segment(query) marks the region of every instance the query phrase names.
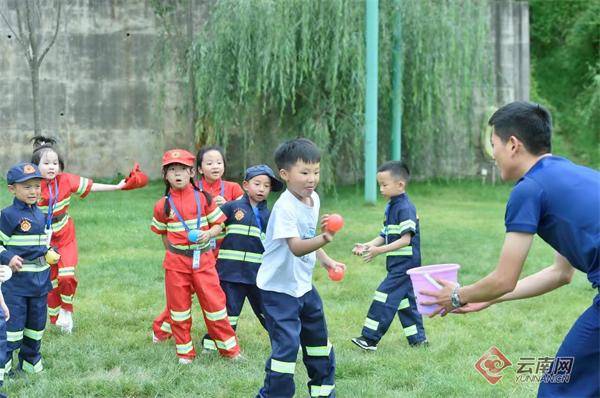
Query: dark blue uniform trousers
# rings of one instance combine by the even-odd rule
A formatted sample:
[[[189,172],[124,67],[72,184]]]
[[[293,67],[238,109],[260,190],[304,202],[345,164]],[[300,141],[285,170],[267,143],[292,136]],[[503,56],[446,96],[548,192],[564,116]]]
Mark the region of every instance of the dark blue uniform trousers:
[[[36,297],[29,297],[6,294],[4,297],[10,312],[10,318],[7,324],[7,346],[6,357],[4,363],[4,372],[9,372],[12,366],[13,351],[19,350],[19,368],[29,373],[36,373],[43,370],[40,349],[42,336],[45,328],[47,315],[47,295]]]
[[[6,362],[7,342],[6,325],[5,314],[0,309],[0,365],[2,365]],[[0,386],[4,385],[3,384],[4,376],[4,366],[0,370]]]
[[[426,339],[422,318],[417,310],[415,297],[410,277],[406,274],[405,269],[389,271],[386,277],[376,290],[373,301],[369,309],[362,332],[362,335],[377,344],[387,331],[397,313],[405,334],[410,344],[418,344]]]
[[[542,379],[538,392],[538,397],[600,397],[600,294],[595,297],[594,302],[577,320],[563,341],[556,355],[554,362]],[[555,366],[556,362],[569,357],[574,358],[569,380],[570,381],[551,383],[552,373],[561,375],[560,369]]]
[[[263,327],[266,328],[262,306],[262,299],[260,294],[260,290],[256,285],[231,282],[221,280],[220,284],[226,296],[226,308],[229,320],[233,329],[236,330],[238,321],[240,315],[246,298],[247,298],[254,313]],[[216,345],[209,335],[205,334],[202,341],[203,348],[209,350],[217,350]]]
[[[311,397],[335,397],[335,358],[333,348],[328,339],[326,322],[321,299],[314,286],[312,290],[298,298],[285,294],[261,290],[263,305],[267,328],[271,342],[272,352],[266,363],[266,373],[264,385],[259,392],[258,397],[265,398],[288,398],[293,397],[295,393],[294,374],[297,354],[300,346],[302,347],[303,359],[309,378],[308,386]]]

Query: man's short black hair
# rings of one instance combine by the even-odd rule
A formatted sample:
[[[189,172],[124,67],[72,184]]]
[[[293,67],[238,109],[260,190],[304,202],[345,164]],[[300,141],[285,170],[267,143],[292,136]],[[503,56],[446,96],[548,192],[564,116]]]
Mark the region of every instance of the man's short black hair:
[[[550,112],[542,106],[538,104],[521,101],[517,101],[508,104],[497,110],[491,117],[488,122],[489,125],[494,127],[494,132],[503,142],[507,142],[510,136],[515,136],[523,143],[527,151],[534,155],[540,155],[551,152],[551,142],[552,122]]]
[[[305,138],[298,138],[296,139],[290,140],[283,143],[277,148],[274,154],[275,162],[279,170],[284,169],[288,170],[299,160],[300,160],[306,163],[320,163],[321,155],[319,148],[310,140]]]
[[[389,171],[393,178],[400,179],[407,183],[410,179],[410,172],[408,166],[404,162],[400,161],[387,161],[381,165],[378,169],[377,173]]]

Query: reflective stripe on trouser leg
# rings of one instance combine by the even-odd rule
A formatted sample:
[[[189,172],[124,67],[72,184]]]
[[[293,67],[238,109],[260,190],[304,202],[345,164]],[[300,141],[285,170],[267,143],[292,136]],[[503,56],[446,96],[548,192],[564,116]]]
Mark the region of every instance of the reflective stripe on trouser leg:
[[[314,285],[312,290],[304,295],[304,304],[300,313],[301,325],[301,332],[300,337],[303,350],[303,359],[310,380],[308,384],[309,390],[311,397],[326,397],[335,396],[335,356],[333,348],[328,338],[327,327],[321,299]]]
[[[300,343],[301,322],[300,317],[301,302],[302,298],[296,298],[285,294],[268,291],[261,291],[267,328],[269,335],[272,349],[270,357],[266,362],[264,384],[259,393],[260,397],[292,397],[295,393],[294,374],[296,363],[296,359]]]
[[[152,328],[153,330],[154,336],[160,340],[165,340],[171,337],[172,333],[170,313],[168,309],[164,309],[162,313],[157,316],[153,322]]]
[[[192,287],[191,280],[191,274],[181,273],[169,270],[165,270],[165,287],[167,302],[167,306],[172,320],[171,325],[172,334],[175,340],[177,356],[190,359],[194,358],[196,355],[193,345],[190,332],[192,324],[191,313],[191,291]]]
[[[60,294],[58,288],[58,265],[50,265],[50,277],[52,284],[52,290],[48,294],[48,314],[50,318],[50,322],[54,325],[59,314],[62,302],[61,303]]]
[[[426,336],[424,328],[422,316],[418,311],[413,288],[409,278],[407,284],[410,287],[406,288],[406,297],[402,299],[399,306],[398,315],[400,321],[405,335],[410,344],[416,344],[425,340],[426,340]]]
[[[192,274],[192,278],[193,288],[196,293],[203,311],[204,318],[208,332],[212,340],[214,341],[219,352],[223,356],[232,357],[238,354],[240,349],[238,343],[235,333],[227,318],[226,303],[226,298],[220,285],[219,279],[215,267],[207,264],[207,266],[202,266],[199,271]],[[209,261],[211,257],[205,253],[201,255]]]
[[[5,361],[4,368],[6,373],[10,370],[12,363],[13,352],[18,350],[22,347],[23,335],[23,331],[25,328],[25,324],[27,317],[28,308],[27,297],[25,297],[9,294],[5,294],[4,299],[10,313],[10,318],[6,323],[6,340]]]
[[[58,268],[56,276],[58,280],[58,290],[61,295],[71,297],[66,301],[61,301],[61,308],[67,311],[73,312],[73,297],[75,296],[78,283],[75,275],[75,271],[78,260],[77,240],[74,239],[63,245],[59,245],[58,250],[61,256],[61,257],[58,263]],[[54,279],[51,274],[51,280]]]
[[[410,343],[415,343],[425,339],[422,319],[416,311],[416,304],[414,310],[410,305],[411,296],[414,304],[414,295],[409,277],[405,272],[393,271],[388,273],[377,289],[374,295],[374,299],[369,309],[362,332],[363,336],[377,343],[388,330],[397,312],[404,329],[416,324],[417,329],[417,333],[412,333],[413,329],[404,331]],[[409,301],[405,301],[408,297]]]
[[[42,356],[40,351],[43,333],[45,328],[47,315],[47,295],[40,297],[28,297],[28,313],[23,334],[24,334],[21,348],[19,352],[19,358],[22,369],[33,374],[39,372],[43,369],[42,362]]]

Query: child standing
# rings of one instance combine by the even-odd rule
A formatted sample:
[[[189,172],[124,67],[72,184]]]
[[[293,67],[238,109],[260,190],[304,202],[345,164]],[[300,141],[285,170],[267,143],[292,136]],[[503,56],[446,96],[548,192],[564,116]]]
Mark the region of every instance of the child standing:
[[[226,233],[218,255],[217,268],[221,285],[227,299],[227,312],[230,323],[235,331],[246,297],[261,324],[265,326],[261,306],[260,292],[256,284],[256,275],[262,260],[262,255],[264,251],[263,242],[270,215],[270,211],[267,206],[267,198],[271,191],[278,192],[282,190],[283,184],[275,176],[271,168],[266,165],[251,166],[246,171],[243,186],[246,193],[241,199],[225,203],[220,208],[227,218],[225,223]],[[216,350],[214,342],[207,333],[203,339],[203,348]]]
[[[36,206],[41,192],[42,176],[37,166],[31,163],[21,163],[11,168],[7,175],[8,189],[15,197],[12,205],[2,210],[0,217],[0,263],[8,265],[13,272],[12,278],[1,285],[2,294],[6,301],[5,315],[7,319],[6,329],[7,349],[2,364],[2,375],[11,371],[13,352],[19,350],[19,368],[29,373],[37,373],[43,370],[42,357],[40,350],[42,336],[45,328],[47,313],[47,296],[52,287],[50,281],[50,267],[45,259],[48,249],[48,241],[45,231],[45,216]]]
[[[153,232],[161,235],[166,252],[163,264],[165,271],[165,289],[170,320],[170,329],[175,339],[177,355],[181,364],[190,364],[196,356],[190,333],[192,324],[191,303],[191,294],[196,293],[203,311],[204,318],[209,332],[215,339],[217,347],[223,356],[233,358],[239,357],[239,348],[235,334],[228,321],[225,303],[225,296],[220,286],[215,266],[215,258],[208,241],[221,231],[225,217],[218,207],[211,201],[210,195],[199,191],[193,184],[194,168],[194,155],[184,150],[175,149],[165,152],[162,160],[163,172],[166,188],[165,196],[156,203],[151,228]],[[155,337],[169,338],[160,329],[156,330],[157,320],[155,320]]]
[[[267,228],[263,261],[257,275],[257,285],[261,290],[265,320],[271,343],[272,353],[266,364],[266,373],[264,385],[258,393],[258,397],[292,397],[295,393],[294,374],[298,349],[302,347],[304,360],[310,380],[308,384],[310,396],[330,397],[335,395],[335,361],[334,352],[328,336],[321,298],[312,283],[312,273],[317,258],[327,270],[346,266],[328,257],[322,247],[333,240],[333,234],[323,229],[327,219],[326,214],[321,221],[322,233],[316,234],[320,204],[319,196],[315,191],[319,181],[320,152],[314,143],[307,139],[300,138],[285,142],[276,149],[275,159],[280,175],[288,187],[274,205]]]
[[[360,336],[351,341],[364,350],[375,351],[380,340],[387,331],[397,312],[410,346],[427,344],[422,318],[417,311],[415,297],[412,284],[406,271],[421,265],[419,223],[416,210],[405,191],[410,175],[407,166],[398,160],[384,163],[378,170],[377,177],[381,194],[389,200],[385,210],[384,226],[379,236],[368,242],[355,244],[353,254],[361,256],[367,263],[380,254],[385,254],[387,275],[376,291]]]
[[[72,195],[76,194],[83,199],[91,192],[111,191],[120,190],[125,184],[124,180],[116,185],[94,183],[91,179],[64,172],[64,161],[54,146],[56,140],[39,136],[33,138],[34,148],[31,162],[37,165],[44,179],[41,185],[41,197],[38,204],[40,210],[46,214],[46,221],[45,230],[51,246],[56,247],[61,256],[57,265],[51,265],[50,274],[52,290],[48,296],[48,311],[51,323],[61,328],[65,333],[71,333],[73,326],[73,302],[78,282],[75,276],[75,269],[78,262],[78,256],[77,243],[74,223],[68,212]]]
[[[3,364],[6,362],[7,350],[7,332],[6,323],[10,317],[10,313],[3,296],[1,289],[0,290],[0,364],[0,388],[3,384],[4,378],[4,368]],[[10,279],[12,275],[12,270],[6,265],[0,265],[0,284]],[[0,393],[0,398],[6,398],[5,394]],[[0,246],[0,253],[2,250],[2,246]]]

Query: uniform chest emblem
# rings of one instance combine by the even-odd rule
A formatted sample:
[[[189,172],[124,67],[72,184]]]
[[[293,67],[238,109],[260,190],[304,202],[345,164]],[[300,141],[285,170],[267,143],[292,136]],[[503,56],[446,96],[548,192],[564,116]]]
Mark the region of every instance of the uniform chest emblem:
[[[32,165],[28,164],[24,166],[23,171],[26,174],[30,174],[35,173],[35,169]]]
[[[238,221],[241,221],[245,216],[245,212],[241,209],[237,209],[234,214],[234,218]]]
[[[26,219],[23,219],[20,224],[20,228],[23,232],[27,232],[30,231],[32,226],[30,221]]]

